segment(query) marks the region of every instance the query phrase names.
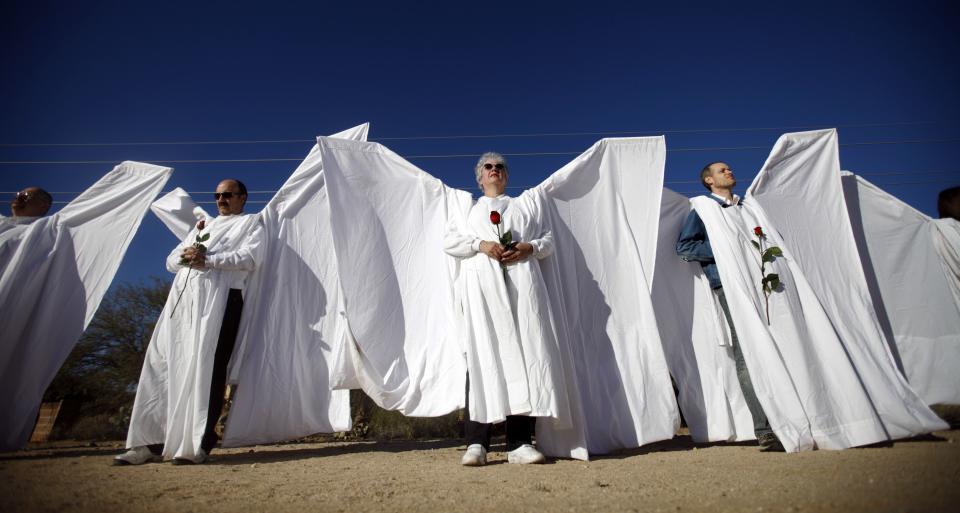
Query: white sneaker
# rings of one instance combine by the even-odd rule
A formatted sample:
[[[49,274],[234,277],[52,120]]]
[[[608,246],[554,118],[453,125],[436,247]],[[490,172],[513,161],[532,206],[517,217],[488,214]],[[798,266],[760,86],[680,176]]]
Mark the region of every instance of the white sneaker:
[[[461,463],[464,466],[482,466],[486,465],[487,459],[487,450],[480,444],[470,444],[462,458]]]
[[[173,459],[171,463],[174,465],[182,465],[201,464],[205,462],[208,458],[208,454],[202,449],[198,449],[197,454],[193,458],[185,457],[178,457]]]
[[[516,464],[535,464],[544,463],[546,460],[545,456],[531,445],[529,444],[524,444],[517,448],[508,452],[508,462]]]
[[[139,446],[130,449],[124,453],[115,457],[112,464],[116,466],[131,465],[138,465],[159,459],[159,457],[155,455],[145,446]]]

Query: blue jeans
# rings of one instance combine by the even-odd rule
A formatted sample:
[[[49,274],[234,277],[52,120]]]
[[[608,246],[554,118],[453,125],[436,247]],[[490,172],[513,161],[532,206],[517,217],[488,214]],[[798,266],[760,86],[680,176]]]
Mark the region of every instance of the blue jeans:
[[[723,289],[721,288],[712,289],[717,296],[731,331],[731,337],[738,378],[745,399],[753,420],[755,434],[759,440],[762,435],[772,433],[768,420],[757,398],[742,352]]]

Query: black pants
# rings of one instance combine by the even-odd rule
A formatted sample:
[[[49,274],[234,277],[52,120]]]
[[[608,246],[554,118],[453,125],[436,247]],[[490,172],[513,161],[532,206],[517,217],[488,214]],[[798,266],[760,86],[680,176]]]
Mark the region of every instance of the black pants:
[[[243,304],[242,292],[238,289],[230,289],[223,319],[215,352],[213,369],[208,404],[207,420],[201,443],[201,447],[208,455],[215,446],[218,440],[215,430],[216,425],[223,407],[227,375],[227,367],[231,358],[239,328]],[[148,446],[154,454],[161,454],[163,450],[163,444]]]
[[[532,444],[532,437],[535,429],[536,417],[513,415],[506,417],[506,450],[511,451],[525,444]],[[464,431],[467,445],[480,444],[488,451],[490,450],[491,430],[493,424],[470,421],[469,406],[469,376],[467,376]]]

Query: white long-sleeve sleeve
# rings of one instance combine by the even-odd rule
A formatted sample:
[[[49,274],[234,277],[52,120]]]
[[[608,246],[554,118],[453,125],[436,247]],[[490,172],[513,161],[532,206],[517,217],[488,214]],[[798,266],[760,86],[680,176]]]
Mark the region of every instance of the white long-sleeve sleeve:
[[[475,255],[479,250],[481,239],[474,236],[461,233],[455,221],[451,220],[447,225],[447,231],[444,240],[444,251],[451,256],[465,258]]]
[[[185,242],[181,242],[170,252],[166,259],[166,267],[169,272],[176,274],[181,269],[180,260],[183,250],[189,245]]]
[[[533,256],[538,259],[542,259],[547,257],[554,253],[555,247],[552,231],[548,230],[539,238],[528,242],[534,247]]]
[[[265,237],[262,225],[258,222],[253,230],[245,239],[243,244],[236,250],[212,253],[207,253],[205,266],[212,269],[244,271],[253,271],[263,258]]]

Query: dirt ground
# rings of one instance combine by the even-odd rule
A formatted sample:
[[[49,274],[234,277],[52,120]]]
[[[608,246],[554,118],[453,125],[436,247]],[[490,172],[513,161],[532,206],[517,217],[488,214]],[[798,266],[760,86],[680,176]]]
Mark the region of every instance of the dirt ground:
[[[215,451],[209,463],[196,466],[174,466],[169,463],[153,463],[135,467],[109,466],[120,444],[109,447],[45,447],[0,455],[0,512],[68,511],[99,512],[237,512],[246,511],[297,512],[436,511],[440,512],[581,511],[727,511],[746,512],[867,511],[917,512],[960,511],[960,431],[956,430],[887,445],[838,451],[817,451],[798,454],[762,453],[750,444],[697,445],[686,436],[590,461],[555,460],[541,466],[508,465],[501,447],[495,446],[488,467],[467,469],[458,465],[464,446],[457,441],[320,443],[277,445]]]

